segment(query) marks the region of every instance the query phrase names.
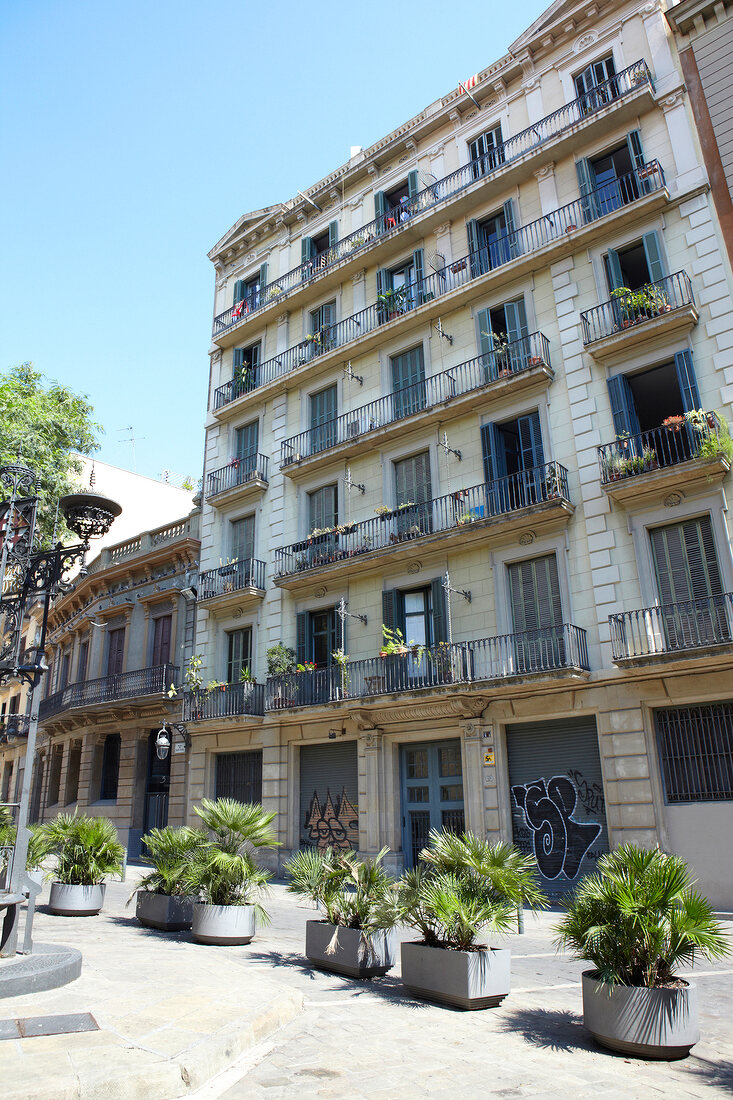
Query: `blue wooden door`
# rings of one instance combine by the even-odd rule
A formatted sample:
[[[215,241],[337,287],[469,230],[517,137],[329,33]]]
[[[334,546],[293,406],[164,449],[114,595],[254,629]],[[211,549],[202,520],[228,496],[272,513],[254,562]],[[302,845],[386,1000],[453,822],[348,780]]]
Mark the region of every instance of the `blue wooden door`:
[[[443,829],[458,833],[465,830],[461,749],[460,739],[453,739],[449,741],[402,745],[401,751],[402,803],[402,830],[405,868],[417,865],[420,851],[427,845],[430,829]]]

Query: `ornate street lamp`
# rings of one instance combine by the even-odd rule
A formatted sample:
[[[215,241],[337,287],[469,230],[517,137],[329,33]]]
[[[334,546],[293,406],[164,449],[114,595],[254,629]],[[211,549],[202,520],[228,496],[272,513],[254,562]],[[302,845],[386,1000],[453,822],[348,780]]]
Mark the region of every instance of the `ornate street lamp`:
[[[44,657],[49,609],[52,599],[73,589],[72,571],[77,564],[83,576],[91,539],[105,535],[122,509],[117,503],[92,492],[73,493],[60,499],[59,508],[69,527],[82,540],[78,545],[64,546],[60,543],[50,550],[34,550],[36,520],[39,498],[32,493],[37,483],[36,472],[19,464],[0,467],[0,494],[7,494],[0,502],[0,685],[10,680],[28,683],[32,693],[21,801],[11,806],[17,810],[15,843],[8,889],[0,887],[0,914],[5,903],[13,905],[15,918],[8,933],[6,926],[0,946],[0,955],[12,955],[16,952],[19,904],[9,899],[30,895],[25,871],[29,836],[28,812],[36,743],[41,680],[47,668]],[[41,629],[35,645],[23,654],[21,644],[24,622],[31,603],[42,600],[43,612]],[[23,952],[30,953],[34,894],[29,900]]]

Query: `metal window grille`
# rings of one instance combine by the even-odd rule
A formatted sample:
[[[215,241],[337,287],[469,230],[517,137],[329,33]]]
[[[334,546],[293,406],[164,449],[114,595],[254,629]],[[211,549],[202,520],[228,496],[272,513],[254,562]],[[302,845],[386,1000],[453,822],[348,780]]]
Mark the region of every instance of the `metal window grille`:
[[[672,803],[706,801],[720,801],[733,799],[733,703],[723,703],[704,706],[662,709],[655,712],[658,746],[667,802]]]
[[[262,798],[262,751],[248,751],[231,753],[217,754],[215,773],[215,798],[231,798],[244,803],[260,803]]]

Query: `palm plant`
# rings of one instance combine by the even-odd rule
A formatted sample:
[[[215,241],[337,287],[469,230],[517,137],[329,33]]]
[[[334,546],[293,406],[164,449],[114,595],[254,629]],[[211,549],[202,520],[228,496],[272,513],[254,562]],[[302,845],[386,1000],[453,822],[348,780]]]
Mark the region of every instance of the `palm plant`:
[[[558,926],[557,945],[594,964],[598,979],[604,983],[629,986],[659,987],[673,981],[676,966],[693,964],[696,952],[708,959],[721,958],[729,952],[729,943],[708,901],[694,890],[686,864],[680,857],[664,853],[658,849],[646,850],[628,844],[600,858],[597,872],[582,879],[566,903],[567,912]]]
[[[154,828],[141,839],[147,850],[147,856],[143,857],[145,863],[150,864],[154,869],[140,880],[130,900],[140,890],[172,897],[185,895],[184,878],[188,863],[199,849],[207,842],[204,831],[185,826],[178,828],[167,826],[161,829]]]
[[[419,854],[424,864],[404,873],[399,885],[402,921],[420,932],[424,945],[465,951],[474,947],[476,939],[482,930],[504,933],[510,930],[519,905],[526,904],[533,908],[543,907],[547,901],[537,885],[535,860],[523,855],[512,845],[503,843],[493,844],[470,833],[459,834],[430,830],[428,847]]]
[[[75,814],[61,814],[53,820],[41,826],[39,830],[39,843],[45,846],[46,852],[56,857],[56,866],[51,876],[57,882],[68,885],[84,885],[88,886],[101,884],[106,875],[121,873],[125,851],[118,839],[116,828],[109,818]]]
[[[324,850],[308,849],[295,853],[283,866],[290,879],[288,891],[319,904],[330,924],[360,930],[367,934],[392,928],[399,919],[400,910],[394,884],[381,864],[388,849],[384,848],[371,860],[360,860],[353,851],[337,851],[331,847]]]
[[[224,798],[214,801],[205,799],[194,810],[214,837],[192,852],[180,882],[185,892],[198,895],[206,904],[221,906],[235,906],[254,905],[261,923],[266,923],[269,917],[257,900],[265,892],[272,873],[258,865],[253,856],[251,849],[279,844],[271,824],[276,814],[265,812],[259,804],[245,804],[229,798]]]

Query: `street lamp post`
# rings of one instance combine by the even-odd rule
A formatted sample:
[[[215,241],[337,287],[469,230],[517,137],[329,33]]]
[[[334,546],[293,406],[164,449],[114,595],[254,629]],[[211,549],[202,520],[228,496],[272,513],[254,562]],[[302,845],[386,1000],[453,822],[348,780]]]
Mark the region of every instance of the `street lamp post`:
[[[25,683],[30,687],[31,701],[23,781],[20,802],[12,804],[17,811],[15,841],[10,870],[9,889],[0,890],[0,909],[5,895],[14,914],[11,924],[3,930],[0,954],[14,955],[17,947],[19,905],[16,899],[27,894],[26,862],[29,838],[28,819],[43,674],[47,669],[44,658],[49,608],[53,597],[70,591],[73,586],[71,571],[78,564],[82,575],[91,540],[107,533],[122,509],[114,501],[90,492],[81,492],[60,498],[59,508],[69,527],[82,540],[78,545],[63,546],[59,543],[50,550],[34,550],[36,520],[39,498],[32,493],[38,481],[33,470],[18,464],[0,467],[0,493],[8,495],[0,503],[0,685],[11,680]],[[38,599],[42,601],[43,611],[40,635],[33,649],[24,653],[22,647],[23,623],[31,604]],[[31,951],[32,908],[30,904],[23,951]]]

